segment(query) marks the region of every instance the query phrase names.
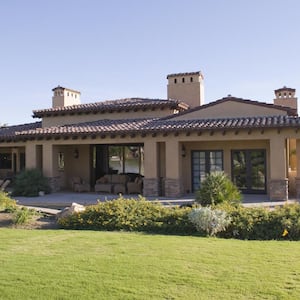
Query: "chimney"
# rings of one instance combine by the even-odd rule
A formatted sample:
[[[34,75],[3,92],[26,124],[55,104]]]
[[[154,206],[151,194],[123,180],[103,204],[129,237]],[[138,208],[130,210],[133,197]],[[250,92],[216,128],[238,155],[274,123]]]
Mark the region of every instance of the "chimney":
[[[167,75],[168,83],[167,88],[168,92],[167,98],[170,99],[179,100],[184,102],[190,106],[190,108],[196,107],[204,104],[204,89],[203,80],[204,78],[200,71],[195,72],[183,73],[171,74]]]
[[[293,109],[297,112],[297,97],[295,97],[295,95],[296,89],[286,87],[285,85],[283,88],[278,89],[274,91],[275,95],[274,104],[277,105],[288,107],[289,107]]]
[[[81,104],[80,97],[81,93],[78,91],[73,90],[59,86],[56,87],[52,89],[53,93],[52,102],[52,108],[59,107],[69,106]]]

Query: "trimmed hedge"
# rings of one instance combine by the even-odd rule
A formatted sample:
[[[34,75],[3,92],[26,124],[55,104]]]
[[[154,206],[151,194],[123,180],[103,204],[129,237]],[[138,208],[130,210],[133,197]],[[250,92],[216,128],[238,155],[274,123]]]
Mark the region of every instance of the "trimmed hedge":
[[[148,201],[142,197],[138,200],[134,199],[126,199],[122,197],[115,200],[104,202],[100,202],[95,205],[87,206],[85,211],[81,212],[59,219],[58,222],[61,228],[70,229],[103,230],[114,231],[114,230],[135,231],[168,234],[201,235],[207,235],[204,231],[199,233],[196,228],[189,219],[189,213],[198,206],[188,207],[166,207],[157,202]],[[228,217],[231,221],[224,231],[217,234],[217,237],[256,240],[300,240],[300,204],[286,205],[282,207],[277,207],[273,209],[261,208],[246,208],[240,205],[230,205],[229,203],[211,207],[214,209],[225,211]]]
[[[246,208],[242,206],[233,206],[227,205],[217,206],[221,209],[225,210],[231,217],[231,222],[225,232],[220,233],[220,237],[255,240],[280,240],[284,239],[293,240],[300,240],[300,204],[286,204],[286,205],[272,209],[260,207],[252,208]]]
[[[109,230],[108,231],[118,230],[131,231],[141,231],[157,233],[168,233],[187,234],[195,232],[193,225],[188,221],[188,213],[192,209],[189,207],[182,208],[176,207],[166,207],[157,202],[148,201],[141,196],[139,200],[133,199],[126,199],[120,196],[119,198],[111,201],[101,202],[95,205],[87,206],[86,210],[60,219],[57,221],[62,228],[69,229]]]

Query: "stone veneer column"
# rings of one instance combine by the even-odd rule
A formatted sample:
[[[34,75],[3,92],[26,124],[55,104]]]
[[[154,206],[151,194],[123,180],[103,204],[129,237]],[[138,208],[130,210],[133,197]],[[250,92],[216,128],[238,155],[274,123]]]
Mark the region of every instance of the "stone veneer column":
[[[55,177],[54,164],[54,157],[53,145],[50,143],[47,143],[43,144],[43,155],[42,153],[43,161],[43,175],[48,178],[49,183],[52,192],[55,192],[59,190],[59,184],[57,178]]]
[[[143,194],[146,198],[148,196],[152,196],[156,197],[159,196],[159,190],[158,167],[158,149],[157,142],[152,140],[146,140],[144,143],[144,173],[143,190]]]
[[[284,200],[284,201],[288,200],[288,179],[286,178],[287,179],[270,180],[269,185],[270,183],[270,200],[274,201],[279,200]]]
[[[270,141],[270,173],[269,188],[269,192],[270,200],[288,200],[288,186],[287,169],[286,146],[286,139],[279,135],[275,135]]]
[[[159,182],[158,178],[144,178],[144,180],[143,185],[144,183],[143,190],[143,194],[145,197],[149,196],[158,197],[159,195]]]
[[[178,197],[183,195],[183,187],[181,175],[181,163],[180,148],[181,144],[175,139],[171,139],[173,140],[168,140],[166,143],[166,168],[165,191],[165,195],[168,197]]]

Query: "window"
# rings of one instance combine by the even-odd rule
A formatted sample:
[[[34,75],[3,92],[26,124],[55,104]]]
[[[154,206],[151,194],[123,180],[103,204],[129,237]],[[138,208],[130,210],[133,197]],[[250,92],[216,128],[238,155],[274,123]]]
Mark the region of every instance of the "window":
[[[12,157],[11,153],[0,153],[0,169],[11,169],[12,167]]]
[[[177,79],[175,77],[174,82],[175,85],[177,83]]]
[[[109,146],[109,165],[110,173],[133,173],[144,174],[144,156],[143,147],[138,145],[137,146],[133,145],[128,145],[124,146],[122,145],[120,146]]]
[[[190,77],[190,82],[193,82],[193,77]]]
[[[185,81],[185,78],[182,78],[182,83],[186,82]]]
[[[192,151],[192,189],[195,193],[200,187],[201,183],[205,178],[206,174],[208,174],[214,171],[222,171],[223,169],[223,151],[219,150],[204,150],[200,151]]]
[[[58,166],[59,170],[64,170],[65,163],[64,154],[63,152],[59,152],[58,155]]]

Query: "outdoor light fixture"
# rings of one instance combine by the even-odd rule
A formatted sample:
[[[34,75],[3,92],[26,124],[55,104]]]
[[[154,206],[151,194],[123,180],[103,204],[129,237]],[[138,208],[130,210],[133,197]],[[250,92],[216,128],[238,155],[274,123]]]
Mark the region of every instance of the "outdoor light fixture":
[[[78,159],[79,157],[79,151],[76,147],[73,154],[75,159]]]
[[[184,145],[182,145],[181,153],[182,157],[185,157],[186,155],[186,149]]]

